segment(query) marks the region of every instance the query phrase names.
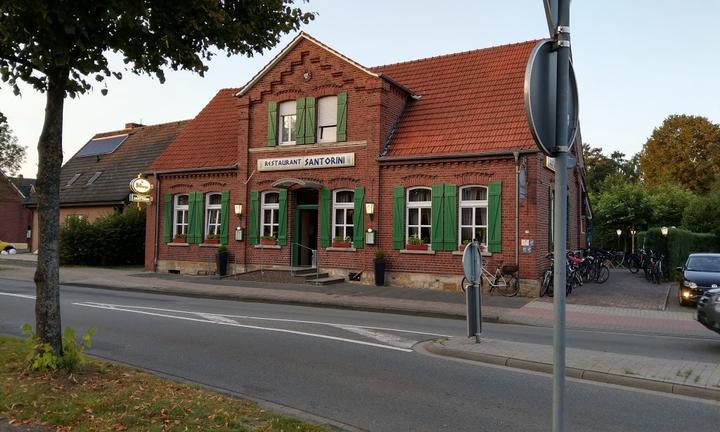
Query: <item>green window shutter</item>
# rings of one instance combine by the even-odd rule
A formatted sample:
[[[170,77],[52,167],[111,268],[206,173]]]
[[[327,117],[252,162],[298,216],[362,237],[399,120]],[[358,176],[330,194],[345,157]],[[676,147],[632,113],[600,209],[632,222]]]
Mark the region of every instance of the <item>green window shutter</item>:
[[[267,146],[276,146],[278,143],[278,116],[277,101],[270,101],[268,105],[268,139]]]
[[[249,217],[248,234],[248,240],[251,245],[257,245],[259,242],[259,213],[260,209],[259,202],[259,192],[256,190],[251,190],[250,195]]]
[[[443,217],[444,213],[443,208],[444,186],[443,184],[436,184],[432,186],[431,199],[431,239],[432,249],[436,251],[443,250],[444,246],[443,237]]]
[[[353,223],[354,227],[353,232],[353,246],[356,248],[364,248],[364,187],[359,187],[355,189],[354,198],[354,202]]]
[[[452,251],[456,250],[458,246],[457,241],[457,216],[458,212],[457,205],[457,186],[453,184],[444,184],[444,202],[443,206],[444,210],[444,231],[443,236],[444,246],[444,250],[448,251]]]
[[[220,235],[220,240],[221,244],[226,245],[228,244],[229,217],[229,191],[224,191],[221,195],[221,209],[220,216],[221,220]]]
[[[305,144],[311,144],[315,143],[315,136],[316,124],[315,120],[316,116],[315,103],[315,97],[305,97]]]
[[[305,117],[306,112],[305,105],[305,97],[296,100],[296,135],[295,140],[296,144],[305,144],[305,130],[306,122]]]
[[[488,205],[489,221],[488,250],[492,253],[501,252],[502,234],[502,220],[501,207],[502,203],[501,198],[501,182],[493,182],[488,185]]]
[[[195,244],[202,242],[203,232],[203,216],[202,218],[203,206],[202,200],[203,194],[200,192],[191,192],[189,195],[188,218],[188,232],[187,239],[188,243]]]
[[[164,200],[165,206],[164,217],[163,236],[163,240],[166,244],[172,241],[172,234],[173,230],[172,223],[172,216],[173,212],[172,203],[172,194],[166,192]]]
[[[347,92],[343,92],[337,95],[337,102],[338,106],[337,113],[337,128],[336,126],[337,141],[340,142],[347,141],[347,135],[346,131],[347,125]]]
[[[331,245],[331,235],[330,237],[331,225],[330,221],[331,219],[330,190],[326,188],[322,188],[320,191],[320,247],[326,248]]]
[[[393,191],[393,231],[392,235],[393,249],[403,249],[405,242],[405,189],[401,186],[394,186]]]
[[[279,192],[278,232],[278,245],[287,245],[287,234],[288,216],[287,193],[287,189],[281,189]]]

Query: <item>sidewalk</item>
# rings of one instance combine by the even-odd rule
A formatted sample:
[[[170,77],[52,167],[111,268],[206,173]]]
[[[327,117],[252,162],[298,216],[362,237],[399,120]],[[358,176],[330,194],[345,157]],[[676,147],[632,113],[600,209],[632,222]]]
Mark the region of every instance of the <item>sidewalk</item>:
[[[142,268],[110,268],[62,267],[60,273],[61,285],[210,298],[319,306],[463,319],[465,315],[465,298],[458,293],[435,290],[368,286],[355,283],[345,283],[327,286],[241,281],[201,276],[186,276],[145,272]],[[711,399],[720,400],[720,364],[679,361],[585,350],[567,349],[568,376],[585,379]],[[715,340],[715,335],[696,322],[691,311],[674,311],[568,304],[566,311],[567,328],[706,338],[709,342]],[[436,354],[544,372],[552,372],[552,346],[484,339],[480,345],[466,338],[451,338],[424,344],[423,348]],[[510,298],[484,295],[482,312],[484,321],[551,327],[553,323],[553,304],[544,299]],[[14,258],[0,260],[0,279],[32,281],[35,262]]]
[[[708,363],[683,360],[670,360],[658,358],[578,349],[566,348],[566,377],[619,385],[720,401],[720,363]],[[434,354],[516,368],[548,373],[552,373],[553,363],[553,346],[505,341],[482,338],[480,343],[475,343],[475,339],[461,338],[450,338],[423,343],[422,348]]]

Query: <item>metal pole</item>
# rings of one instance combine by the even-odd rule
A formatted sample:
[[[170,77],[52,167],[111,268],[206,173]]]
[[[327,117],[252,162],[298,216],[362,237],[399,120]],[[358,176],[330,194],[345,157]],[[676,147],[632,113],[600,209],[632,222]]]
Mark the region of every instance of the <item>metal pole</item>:
[[[557,49],[557,93],[556,146],[558,153],[556,157],[555,186],[554,255],[554,315],[555,321],[554,325],[553,402],[553,432],[564,432],[565,372],[565,359],[566,338],[565,331],[566,285],[567,189],[567,164],[569,144],[569,101],[570,97],[569,56],[570,47],[569,6],[570,0],[559,0],[558,28],[556,33]]]

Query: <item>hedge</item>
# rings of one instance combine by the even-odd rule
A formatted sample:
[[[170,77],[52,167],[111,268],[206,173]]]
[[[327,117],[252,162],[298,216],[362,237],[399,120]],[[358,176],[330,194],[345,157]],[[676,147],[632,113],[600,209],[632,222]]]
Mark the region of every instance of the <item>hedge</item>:
[[[60,263],[64,265],[108,266],[113,265],[143,265],[145,244],[145,210],[128,205],[122,212],[114,213],[91,222],[75,217],[69,218],[61,228],[60,237]]]
[[[648,230],[638,233],[637,242],[638,248],[645,248],[657,252],[663,253],[666,257],[667,269],[672,269],[683,265],[691,253],[712,252],[720,252],[720,238],[716,234],[708,233],[695,233],[684,229],[674,228],[670,228],[667,237],[662,236],[660,228],[652,228]]]

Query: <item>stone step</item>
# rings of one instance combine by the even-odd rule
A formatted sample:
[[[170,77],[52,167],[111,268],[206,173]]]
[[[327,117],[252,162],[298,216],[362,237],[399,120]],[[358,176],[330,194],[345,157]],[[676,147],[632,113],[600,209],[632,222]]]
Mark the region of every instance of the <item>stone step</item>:
[[[294,267],[291,269],[295,276],[300,276],[313,275],[316,273],[317,269],[313,267]]]
[[[309,283],[316,285],[328,285],[338,283],[345,282],[345,278],[343,277],[325,277],[317,279],[313,278],[311,279],[307,279],[306,282]]]
[[[309,280],[319,278],[325,278],[329,276],[329,273],[325,272],[322,272],[318,273],[314,273],[303,275],[301,276],[304,276],[306,280]]]

